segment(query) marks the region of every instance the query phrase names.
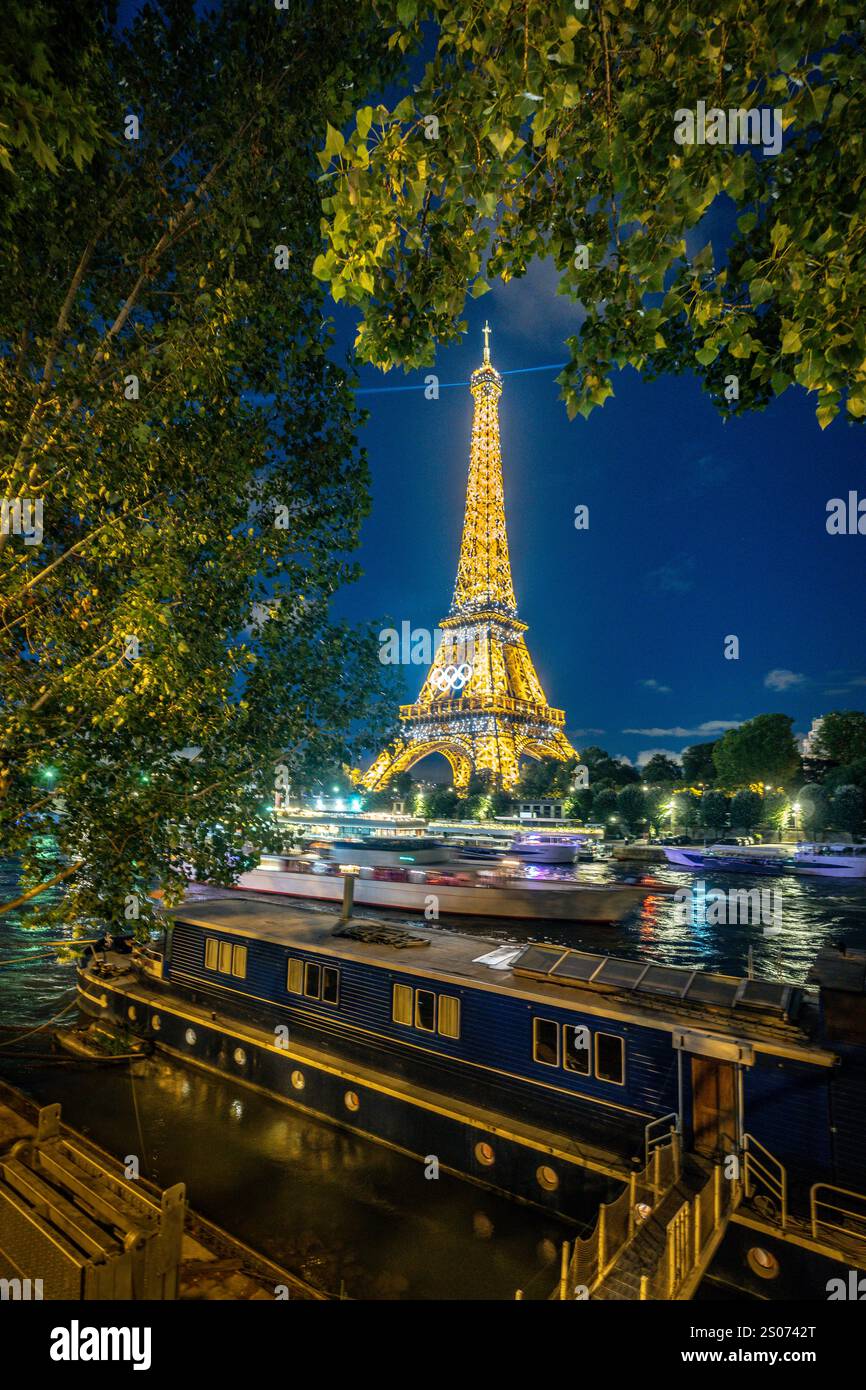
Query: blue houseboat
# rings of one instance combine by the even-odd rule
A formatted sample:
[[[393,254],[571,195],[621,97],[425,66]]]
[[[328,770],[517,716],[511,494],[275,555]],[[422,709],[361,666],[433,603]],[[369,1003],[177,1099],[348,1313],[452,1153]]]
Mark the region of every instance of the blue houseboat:
[[[789,1171],[788,1204],[819,1182],[866,1191],[866,957],[826,950],[814,969],[816,991],[793,985],[732,977],[538,944],[505,946],[461,933],[339,917],[237,895],[192,901],[169,913],[164,953],[95,956],[79,971],[79,999],[85,1012],[142,1035],[173,1056],[226,1075],[425,1161],[569,1218],[618,1192],[647,1161],[659,1136],[675,1129],[686,1151],[711,1157],[741,1152],[745,1134]]]

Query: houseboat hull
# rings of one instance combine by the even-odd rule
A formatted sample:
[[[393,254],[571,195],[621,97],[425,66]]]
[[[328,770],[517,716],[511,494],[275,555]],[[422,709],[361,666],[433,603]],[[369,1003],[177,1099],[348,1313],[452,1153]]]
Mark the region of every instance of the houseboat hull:
[[[453,885],[437,883],[431,879],[421,882],[368,878],[361,874],[355,878],[354,901],[357,905],[424,914],[435,898],[437,914],[501,919],[611,923],[619,921],[642,902],[652,888],[627,885],[588,885],[570,884],[513,886]],[[334,874],[304,873],[257,868],[239,876],[236,888],[337,904],[343,898],[343,877]]]
[[[410,1084],[400,1078],[292,1038],[282,1047],[251,1021],[233,1018],[157,984],[145,985],[129,977],[110,982],[85,968],[78,972],[78,1005],[86,1015],[153,1044],[154,1050],[223,1077],[298,1110],[418,1160],[420,1193],[428,1175],[452,1174],[567,1221],[586,1223],[600,1204],[621,1191],[631,1166],[625,1141],[619,1154],[589,1152],[578,1142],[483,1105]],[[635,1159],[642,1154],[644,1117],[634,1118]],[[555,1174],[556,1188],[551,1192],[540,1178],[543,1169]]]

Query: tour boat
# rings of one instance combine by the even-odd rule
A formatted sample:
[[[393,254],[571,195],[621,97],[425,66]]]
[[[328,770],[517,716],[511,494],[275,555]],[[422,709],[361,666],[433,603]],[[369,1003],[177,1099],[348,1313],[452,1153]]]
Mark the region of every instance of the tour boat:
[[[685,846],[667,846],[663,847],[666,860],[672,867],[698,871],[714,870],[720,872],[745,873],[755,875],[779,875],[795,871],[793,859],[784,851],[775,846],[737,846],[716,845],[705,848]]]
[[[354,901],[360,906],[388,908],[437,916],[448,915],[529,920],[613,923],[619,921],[658,888],[656,884],[587,884],[534,877],[502,864],[486,868],[447,862],[433,863],[416,860],[414,851],[367,845],[348,850],[344,841],[331,847],[332,858],[264,855],[256,868],[241,874],[237,881],[236,890],[254,890],[333,903],[342,901],[345,872],[355,872]]]
[[[573,864],[584,841],[584,837],[571,834],[552,834],[533,832],[525,832],[514,837],[508,849],[509,856],[516,856],[530,863],[556,864],[567,865]]]
[[[866,844],[836,844],[802,843],[797,845],[794,854],[795,870],[798,874],[861,879],[866,877]]]

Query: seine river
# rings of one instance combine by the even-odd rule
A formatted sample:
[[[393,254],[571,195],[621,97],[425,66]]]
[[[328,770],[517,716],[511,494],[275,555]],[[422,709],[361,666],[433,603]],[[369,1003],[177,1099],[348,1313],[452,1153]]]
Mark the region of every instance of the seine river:
[[[572,1232],[542,1215],[445,1176],[426,1181],[422,1165],[320,1123],[225,1080],[160,1059],[149,1061],[134,1081],[125,1068],[92,1069],[52,1057],[47,1029],[14,1044],[31,1055],[14,1057],[9,1041],[57,1016],[74,998],[72,966],[37,956],[40,943],[58,934],[28,927],[26,911],[0,916],[0,1074],[42,1102],[61,1101],[65,1120],[116,1154],[145,1153],[145,1174],[164,1185],[184,1179],[192,1207],[320,1287],[356,1298],[512,1298],[519,1287],[528,1298],[545,1296],[555,1280],[560,1242]],[[866,885],[838,881],[720,875],[700,888],[692,876],[654,865],[647,870],[663,882],[692,888],[691,921],[680,922],[672,898],[655,894],[618,927],[562,926],[535,928],[503,921],[473,925],[444,919],[442,924],[496,939],[541,939],[582,949],[744,974],[750,946],[755,977],[804,982],[818,948],[833,941],[866,948]],[[768,933],[764,923],[708,923],[704,892],[752,887],[780,895],[764,902],[774,915]],[[0,860],[0,903],[16,895],[17,879],[14,864]],[[629,868],[597,864],[579,868],[582,879],[622,878]]]

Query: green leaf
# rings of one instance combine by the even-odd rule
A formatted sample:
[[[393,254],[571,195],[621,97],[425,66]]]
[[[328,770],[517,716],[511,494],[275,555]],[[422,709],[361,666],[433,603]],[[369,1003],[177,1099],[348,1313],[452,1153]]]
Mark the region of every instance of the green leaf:
[[[340,132],[328,122],[326,128],[326,140],[324,152],[330,159],[341,154],[344,148],[345,144],[344,138]]]
[[[753,305],[757,306],[767,301],[772,298],[775,292],[772,282],[767,279],[760,278],[751,281],[749,288],[750,296]]]

